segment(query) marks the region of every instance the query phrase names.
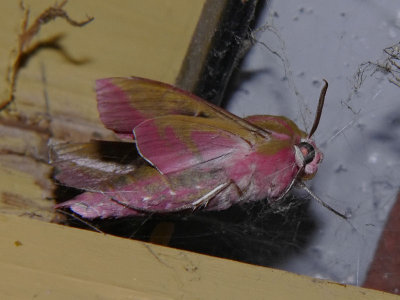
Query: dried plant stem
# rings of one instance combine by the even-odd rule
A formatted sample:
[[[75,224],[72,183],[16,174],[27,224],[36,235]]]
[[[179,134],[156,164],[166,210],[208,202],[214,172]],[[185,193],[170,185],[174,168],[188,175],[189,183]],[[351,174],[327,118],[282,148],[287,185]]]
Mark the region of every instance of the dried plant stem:
[[[86,25],[94,19],[93,17],[89,17],[85,20],[80,22],[71,19],[63,8],[66,4],[68,0],[64,0],[59,4],[55,4],[44,11],[38,16],[30,26],[28,26],[30,10],[25,8],[21,1],[20,7],[24,10],[25,14],[22,24],[22,29],[18,39],[18,44],[14,52],[16,53],[14,60],[8,69],[6,80],[9,82],[8,89],[4,95],[7,95],[5,99],[1,100],[0,105],[0,111],[6,108],[14,100],[15,94],[14,96],[18,74],[20,70],[23,66],[27,59],[40,45],[39,43],[31,45],[32,40],[39,32],[42,26],[57,18],[61,18],[65,20],[71,25],[80,27]]]

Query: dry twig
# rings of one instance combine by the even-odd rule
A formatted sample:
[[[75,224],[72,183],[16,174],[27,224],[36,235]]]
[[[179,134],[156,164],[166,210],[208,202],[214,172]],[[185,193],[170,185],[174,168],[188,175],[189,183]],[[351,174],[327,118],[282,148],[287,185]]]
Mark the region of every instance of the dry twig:
[[[22,24],[22,31],[19,35],[18,40],[18,47],[14,50],[16,54],[14,61],[10,66],[7,73],[7,81],[9,82],[8,89],[6,92],[7,97],[0,102],[0,111],[6,108],[14,100],[17,77],[20,70],[23,67],[30,55],[31,55],[42,45],[39,43],[31,44],[32,39],[38,34],[42,26],[57,18],[61,18],[65,20],[71,25],[80,27],[86,25],[94,19],[93,17],[89,17],[85,20],[80,22],[71,19],[63,8],[66,4],[68,0],[64,0],[59,4],[55,4],[44,11],[38,16],[30,26],[28,26],[29,16],[30,10],[25,8],[21,1],[21,8],[26,12]]]

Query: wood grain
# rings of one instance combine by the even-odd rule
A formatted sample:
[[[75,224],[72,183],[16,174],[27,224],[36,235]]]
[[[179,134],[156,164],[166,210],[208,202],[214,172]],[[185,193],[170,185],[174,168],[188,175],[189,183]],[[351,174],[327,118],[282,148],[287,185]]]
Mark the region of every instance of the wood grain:
[[[0,215],[0,295],[8,295],[7,299],[171,299],[308,299],[323,299],[327,300],[346,299],[352,300],[357,299],[398,299],[397,296],[377,291],[348,286],[272,269],[245,264],[150,244],[67,227],[13,216]]]

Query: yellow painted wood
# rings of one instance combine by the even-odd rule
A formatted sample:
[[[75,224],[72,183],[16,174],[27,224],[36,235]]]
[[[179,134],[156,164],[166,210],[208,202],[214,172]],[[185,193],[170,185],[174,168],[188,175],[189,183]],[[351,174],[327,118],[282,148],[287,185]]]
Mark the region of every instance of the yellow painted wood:
[[[21,72],[17,87],[17,100],[14,108],[27,113],[36,108],[43,113],[44,99],[43,95],[42,68],[44,68],[47,80],[51,116],[63,118],[80,116],[84,119],[98,123],[98,119],[93,89],[95,79],[104,77],[133,75],[156,79],[173,84],[180,70],[203,7],[205,0],[187,1],[183,0],[131,1],[118,0],[114,1],[82,0],[76,1],[70,0],[64,8],[74,20],[84,20],[87,15],[94,16],[95,20],[83,28],[73,27],[60,18],[44,26],[35,41],[45,40],[61,34],[60,45],[62,50],[44,49],[35,54]],[[19,1],[7,0],[0,2],[3,24],[0,34],[0,73],[5,75],[9,62],[10,52],[15,44],[23,14],[19,7]],[[24,1],[26,7],[30,7],[32,20],[55,1],[48,0]],[[4,90],[6,82],[1,81],[0,89]]]
[[[140,242],[23,218],[0,214],[0,294],[2,299],[162,299],[308,299],[336,300],[341,299],[398,299],[398,297],[386,293],[328,282],[273,269],[255,266]]]

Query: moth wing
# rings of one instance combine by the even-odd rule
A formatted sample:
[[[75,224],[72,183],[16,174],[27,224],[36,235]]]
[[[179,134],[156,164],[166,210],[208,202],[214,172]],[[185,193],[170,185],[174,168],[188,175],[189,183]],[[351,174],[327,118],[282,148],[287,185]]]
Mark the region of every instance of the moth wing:
[[[55,178],[63,184],[79,189],[90,190],[101,190],[110,182],[119,176],[133,172],[140,166],[140,159],[133,143],[110,142],[100,141],[95,141],[88,143],[83,143],[69,144],[65,143],[50,145],[50,161],[55,168]]]
[[[266,115],[252,115],[245,118],[243,118],[247,121],[261,128],[268,130],[268,131],[278,133],[285,136],[290,137],[296,136],[299,137],[304,138],[308,135],[304,131],[300,130],[296,124],[291,120],[286,117],[282,116]]]
[[[207,206],[208,202],[228,189],[231,182],[223,168],[216,165],[212,161],[169,175],[163,175],[154,168],[150,166],[137,154],[134,144],[130,143],[95,141],[90,143],[78,144],[64,144],[52,145],[50,153],[52,162],[56,169],[56,179],[65,185],[84,190],[85,192],[68,201],[58,204],[56,208],[67,207],[84,217],[91,219],[95,218],[120,217],[132,215],[138,215],[151,212],[158,213],[165,213],[197,208],[203,206]]]
[[[132,137],[132,130],[142,122],[154,118],[172,115],[192,116],[202,118],[218,119],[223,120],[233,126],[240,127],[244,127],[250,130],[261,131],[256,126],[192,94],[171,85],[147,79],[136,77],[116,77],[97,80],[96,85],[97,102],[101,120],[105,126],[124,138]]]
[[[217,166],[221,166],[234,157],[245,155],[252,151],[250,142],[246,139],[248,132],[244,129],[230,128],[224,121],[218,120],[212,120],[186,116],[167,116],[148,120],[135,127],[134,133],[137,149],[141,156],[158,169],[163,174],[167,174],[202,165],[210,162]]]
[[[213,198],[218,196],[225,192],[231,192],[230,187],[231,183],[222,169],[213,169],[203,168],[203,170],[196,169],[188,169],[183,172],[176,173],[170,176],[161,174],[153,168],[149,167],[145,171],[150,173],[139,175],[135,173],[125,175],[123,181],[116,181],[107,184],[107,190],[96,192],[86,192],[77,196],[73,199],[60,204],[56,207],[68,207],[73,211],[84,217],[89,219],[98,218],[121,217],[149,213],[167,213],[203,207],[218,209],[220,204],[215,202],[209,207],[209,203]],[[232,191],[237,193],[236,189]],[[229,204],[223,203],[225,206]]]

